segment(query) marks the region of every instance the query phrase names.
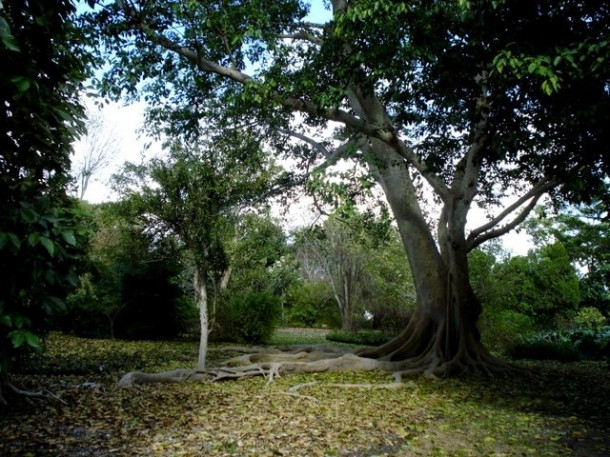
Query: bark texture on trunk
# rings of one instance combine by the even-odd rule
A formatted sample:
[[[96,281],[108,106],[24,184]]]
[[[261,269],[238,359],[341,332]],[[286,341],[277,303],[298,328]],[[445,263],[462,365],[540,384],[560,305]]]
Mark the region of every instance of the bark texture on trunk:
[[[198,370],[204,370],[206,366],[206,360],[208,348],[209,325],[208,308],[208,299],[205,273],[200,271],[197,269],[195,274],[194,283],[195,290],[199,312],[200,324],[200,340],[197,366]]]
[[[395,218],[410,263],[417,295],[417,303],[415,313],[404,331],[393,340],[378,348],[356,351],[359,356],[403,363],[399,375],[411,375],[424,373],[445,376],[467,372],[481,372],[490,373],[506,370],[505,364],[496,360],[483,348],[476,324],[481,311],[481,306],[470,286],[464,230],[467,207],[461,199],[449,199],[449,208],[441,218],[438,243],[433,239],[429,226],[420,210],[417,193],[408,169],[401,157],[393,149],[378,141],[373,141],[371,150],[376,158],[370,167],[384,191]]]

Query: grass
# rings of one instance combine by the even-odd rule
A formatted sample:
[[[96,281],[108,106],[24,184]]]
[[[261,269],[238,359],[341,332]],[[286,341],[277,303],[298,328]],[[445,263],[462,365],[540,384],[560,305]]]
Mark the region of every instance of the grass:
[[[153,371],[194,365],[198,348],[194,342],[129,342],[79,339],[56,334],[48,338],[46,354],[30,360],[27,369],[15,379],[27,388],[45,388],[59,395],[67,403],[51,402],[30,403],[12,396],[10,408],[0,411],[0,456],[334,456],[350,457],[369,456],[605,456],[610,454],[609,410],[610,369],[599,362],[557,363],[530,362],[536,376],[492,380],[475,378],[446,380],[419,378],[407,381],[401,389],[357,389],[333,386],[337,384],[385,384],[390,380],[386,373],[326,373],[284,376],[267,385],[264,379],[214,384],[196,383],[145,386],[129,390],[119,390],[115,383],[124,372],[136,369]],[[274,344],[327,344],[323,332],[291,330],[280,330],[274,337]],[[211,363],[218,362],[223,355],[215,345],[210,350]],[[319,382],[294,394],[289,393],[290,386]],[[85,382],[96,383],[92,389]]]

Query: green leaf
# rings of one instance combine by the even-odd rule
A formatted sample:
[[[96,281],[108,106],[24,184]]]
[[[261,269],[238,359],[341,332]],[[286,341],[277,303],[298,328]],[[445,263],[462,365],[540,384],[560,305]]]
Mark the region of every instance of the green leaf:
[[[17,330],[19,331],[14,331],[9,333],[10,338],[14,348],[18,348],[22,346],[26,340],[25,331],[21,330]]]
[[[12,327],[12,320],[10,315],[6,314],[2,315],[0,315],[0,323],[9,327]]]
[[[46,237],[42,236],[40,238],[40,242],[47,250],[51,256],[54,256],[55,252],[55,245],[52,240]]]
[[[28,331],[27,331],[25,332],[24,333],[25,339],[27,344],[34,349],[38,349],[37,350],[41,349],[40,340],[38,336]]]
[[[9,25],[5,19],[0,17],[0,38],[6,49],[16,52],[20,52],[20,49],[16,40],[12,34]]]
[[[75,246],[77,242],[74,234],[73,231],[65,231],[67,232],[63,232],[62,235],[65,241],[69,244],[73,246]]]
[[[21,245],[21,243],[19,239],[15,233],[3,233],[6,237],[7,240],[10,241],[13,246],[18,249]],[[1,245],[0,248],[1,248],[5,245]]]
[[[40,234],[36,233],[32,233],[28,235],[27,240],[29,245],[32,246],[36,246],[40,241]]]
[[[552,95],[553,91],[553,89],[548,80],[542,83],[541,87],[544,93],[545,92],[548,96]]]
[[[30,87],[31,83],[30,79],[20,76],[18,76],[11,79],[11,80],[17,87],[18,91],[22,93],[27,91]]]
[[[49,296],[47,301],[52,303],[56,309],[58,309],[62,311],[66,310],[66,306],[64,301],[57,297],[53,296]]]

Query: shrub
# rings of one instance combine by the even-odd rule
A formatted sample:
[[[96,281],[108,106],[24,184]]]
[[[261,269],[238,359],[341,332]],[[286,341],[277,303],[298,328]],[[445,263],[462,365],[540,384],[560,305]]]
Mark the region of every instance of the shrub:
[[[340,327],[341,323],[341,317],[336,303],[332,298],[332,294],[328,285],[322,282],[299,282],[291,286],[285,300],[286,304],[283,325],[295,327]]]
[[[280,311],[280,299],[269,292],[245,292],[247,293],[234,295],[229,299],[223,302],[217,311],[216,322],[219,331],[211,336],[216,339],[246,344],[263,344],[269,341],[279,321]]]
[[[384,344],[392,339],[394,335],[390,333],[386,332],[371,330],[362,330],[355,332],[337,331],[328,332],[326,339],[332,341],[360,345],[378,346],[379,345]]]
[[[526,359],[549,360],[554,360],[566,362],[579,360],[580,356],[578,351],[575,346],[565,341],[530,340],[514,344],[508,348],[508,355],[514,359]]]
[[[502,351],[534,333],[534,324],[532,319],[528,316],[522,313],[511,310],[504,310],[486,309],[483,313],[479,322],[479,326],[484,344],[491,350]]]
[[[548,359],[566,361],[576,360],[580,358],[597,359],[610,359],[610,326],[596,329],[588,329],[556,332],[558,331],[541,333],[525,339],[510,346],[507,351],[508,355],[514,358]]]
[[[605,358],[610,360],[610,327],[607,326],[594,329],[584,329],[571,332],[571,339],[578,350],[584,357],[591,359],[601,359]]]
[[[573,320],[574,324],[583,329],[593,329],[601,327],[606,323],[606,319],[603,315],[597,308],[591,307],[584,307],[579,309]]]

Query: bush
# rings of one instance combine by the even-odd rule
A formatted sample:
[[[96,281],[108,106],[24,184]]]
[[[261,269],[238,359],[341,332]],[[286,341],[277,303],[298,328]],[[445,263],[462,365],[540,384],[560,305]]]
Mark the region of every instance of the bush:
[[[223,302],[217,311],[216,317],[217,333],[210,336],[215,339],[246,344],[265,344],[270,340],[279,321],[280,311],[280,299],[269,292],[247,292],[243,294],[235,295]]]
[[[571,338],[573,342],[583,356],[590,359],[606,359],[610,360],[610,327],[606,326],[595,329],[587,329],[577,330],[571,333]]]
[[[576,325],[580,328],[585,329],[595,329],[601,327],[606,323],[606,319],[603,315],[597,308],[591,307],[584,307],[579,309],[573,320]]]
[[[500,352],[515,344],[534,333],[534,324],[532,319],[528,316],[522,313],[511,310],[505,310],[485,309],[479,322],[479,326],[481,333],[483,342],[487,348]]]
[[[508,355],[514,359],[526,359],[549,360],[554,360],[566,362],[579,360],[580,356],[578,351],[575,346],[565,341],[529,340],[509,346]]]
[[[336,303],[332,298],[332,294],[328,285],[322,282],[299,282],[290,287],[285,300],[286,305],[283,325],[291,327],[328,327],[335,328],[341,326],[341,317]]]
[[[549,359],[564,361],[572,361],[580,358],[597,359],[610,359],[610,327],[606,326],[596,329],[581,329],[569,331],[541,333],[510,346],[507,351],[508,355],[514,358]]]
[[[394,335],[390,333],[386,332],[371,330],[362,330],[355,332],[337,331],[328,332],[326,339],[332,341],[360,345],[378,346],[384,344],[392,339]]]

